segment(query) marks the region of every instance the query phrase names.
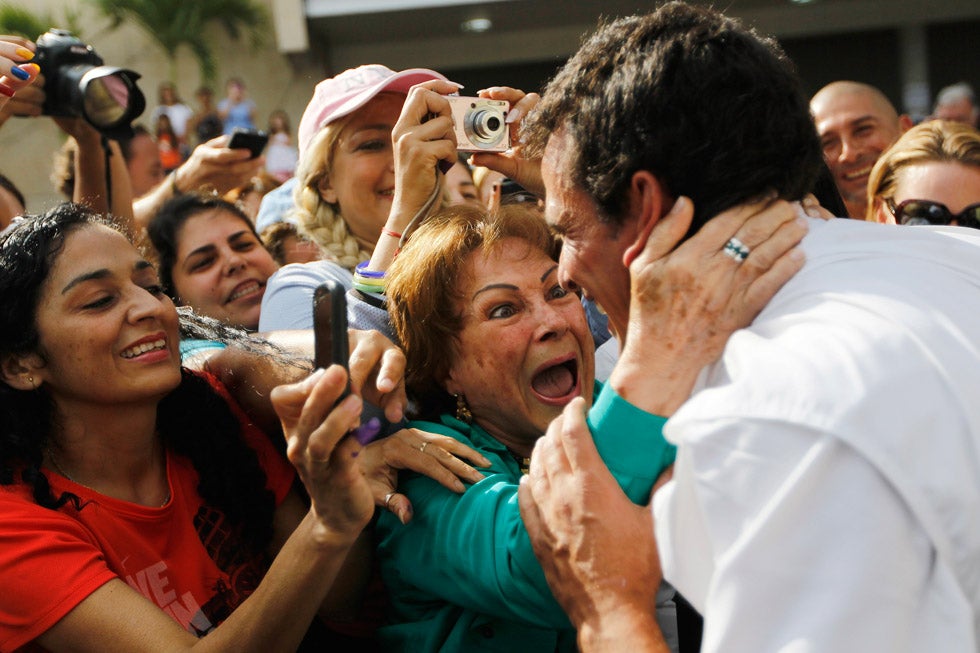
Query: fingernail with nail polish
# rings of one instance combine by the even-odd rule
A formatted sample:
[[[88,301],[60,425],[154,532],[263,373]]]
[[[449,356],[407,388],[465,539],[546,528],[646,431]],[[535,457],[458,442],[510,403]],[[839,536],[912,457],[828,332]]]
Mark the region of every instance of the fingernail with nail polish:
[[[36,55],[31,51],[22,47],[18,47],[15,51],[16,56],[27,61],[31,60]]]
[[[373,417],[366,422],[352,431],[355,438],[363,447],[374,440],[381,430],[381,422],[377,417]]]
[[[29,79],[30,75],[28,72],[15,65],[10,68],[11,74],[18,79],[23,80]]]

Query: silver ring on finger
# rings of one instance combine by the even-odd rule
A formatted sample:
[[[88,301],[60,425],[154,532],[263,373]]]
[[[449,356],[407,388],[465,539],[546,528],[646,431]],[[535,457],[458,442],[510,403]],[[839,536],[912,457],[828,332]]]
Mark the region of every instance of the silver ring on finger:
[[[743,262],[749,255],[751,251],[745,244],[736,237],[732,236],[722,249],[723,253],[739,263]]]
[[[386,510],[388,510],[390,501],[392,498],[397,493],[393,492],[389,492],[391,493],[386,494],[384,498],[384,506]]]
[[[419,448],[420,453],[424,453],[425,450],[428,444],[428,442],[426,441],[421,444]]]

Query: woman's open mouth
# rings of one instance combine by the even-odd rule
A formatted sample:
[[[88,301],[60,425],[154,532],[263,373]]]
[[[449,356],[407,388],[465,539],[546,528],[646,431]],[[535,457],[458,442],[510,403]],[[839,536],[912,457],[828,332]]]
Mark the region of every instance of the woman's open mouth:
[[[539,400],[550,405],[563,406],[580,394],[578,369],[580,365],[574,357],[553,365],[546,366],[535,373],[531,381],[532,390]]]
[[[264,290],[264,286],[257,281],[253,280],[250,280],[237,285],[227,299],[225,303],[230,303],[244,297],[258,293],[260,297]]]

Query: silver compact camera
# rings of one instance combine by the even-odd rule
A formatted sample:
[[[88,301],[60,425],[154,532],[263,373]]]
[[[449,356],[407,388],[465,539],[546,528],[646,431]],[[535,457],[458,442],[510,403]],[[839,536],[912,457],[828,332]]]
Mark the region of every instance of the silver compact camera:
[[[508,101],[471,97],[448,96],[451,107],[458,152],[505,152],[510,146],[509,126],[505,121],[509,107]]]

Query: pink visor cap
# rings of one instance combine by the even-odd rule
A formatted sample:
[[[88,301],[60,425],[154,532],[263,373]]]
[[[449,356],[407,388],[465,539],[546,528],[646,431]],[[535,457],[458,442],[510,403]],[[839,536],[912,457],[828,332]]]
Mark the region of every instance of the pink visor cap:
[[[306,146],[324,126],[355,111],[380,93],[386,91],[406,94],[413,85],[430,80],[448,81],[446,77],[432,70],[419,68],[396,72],[380,64],[369,64],[350,69],[317,84],[312,98],[305,110],[298,128],[298,148],[301,157]]]

